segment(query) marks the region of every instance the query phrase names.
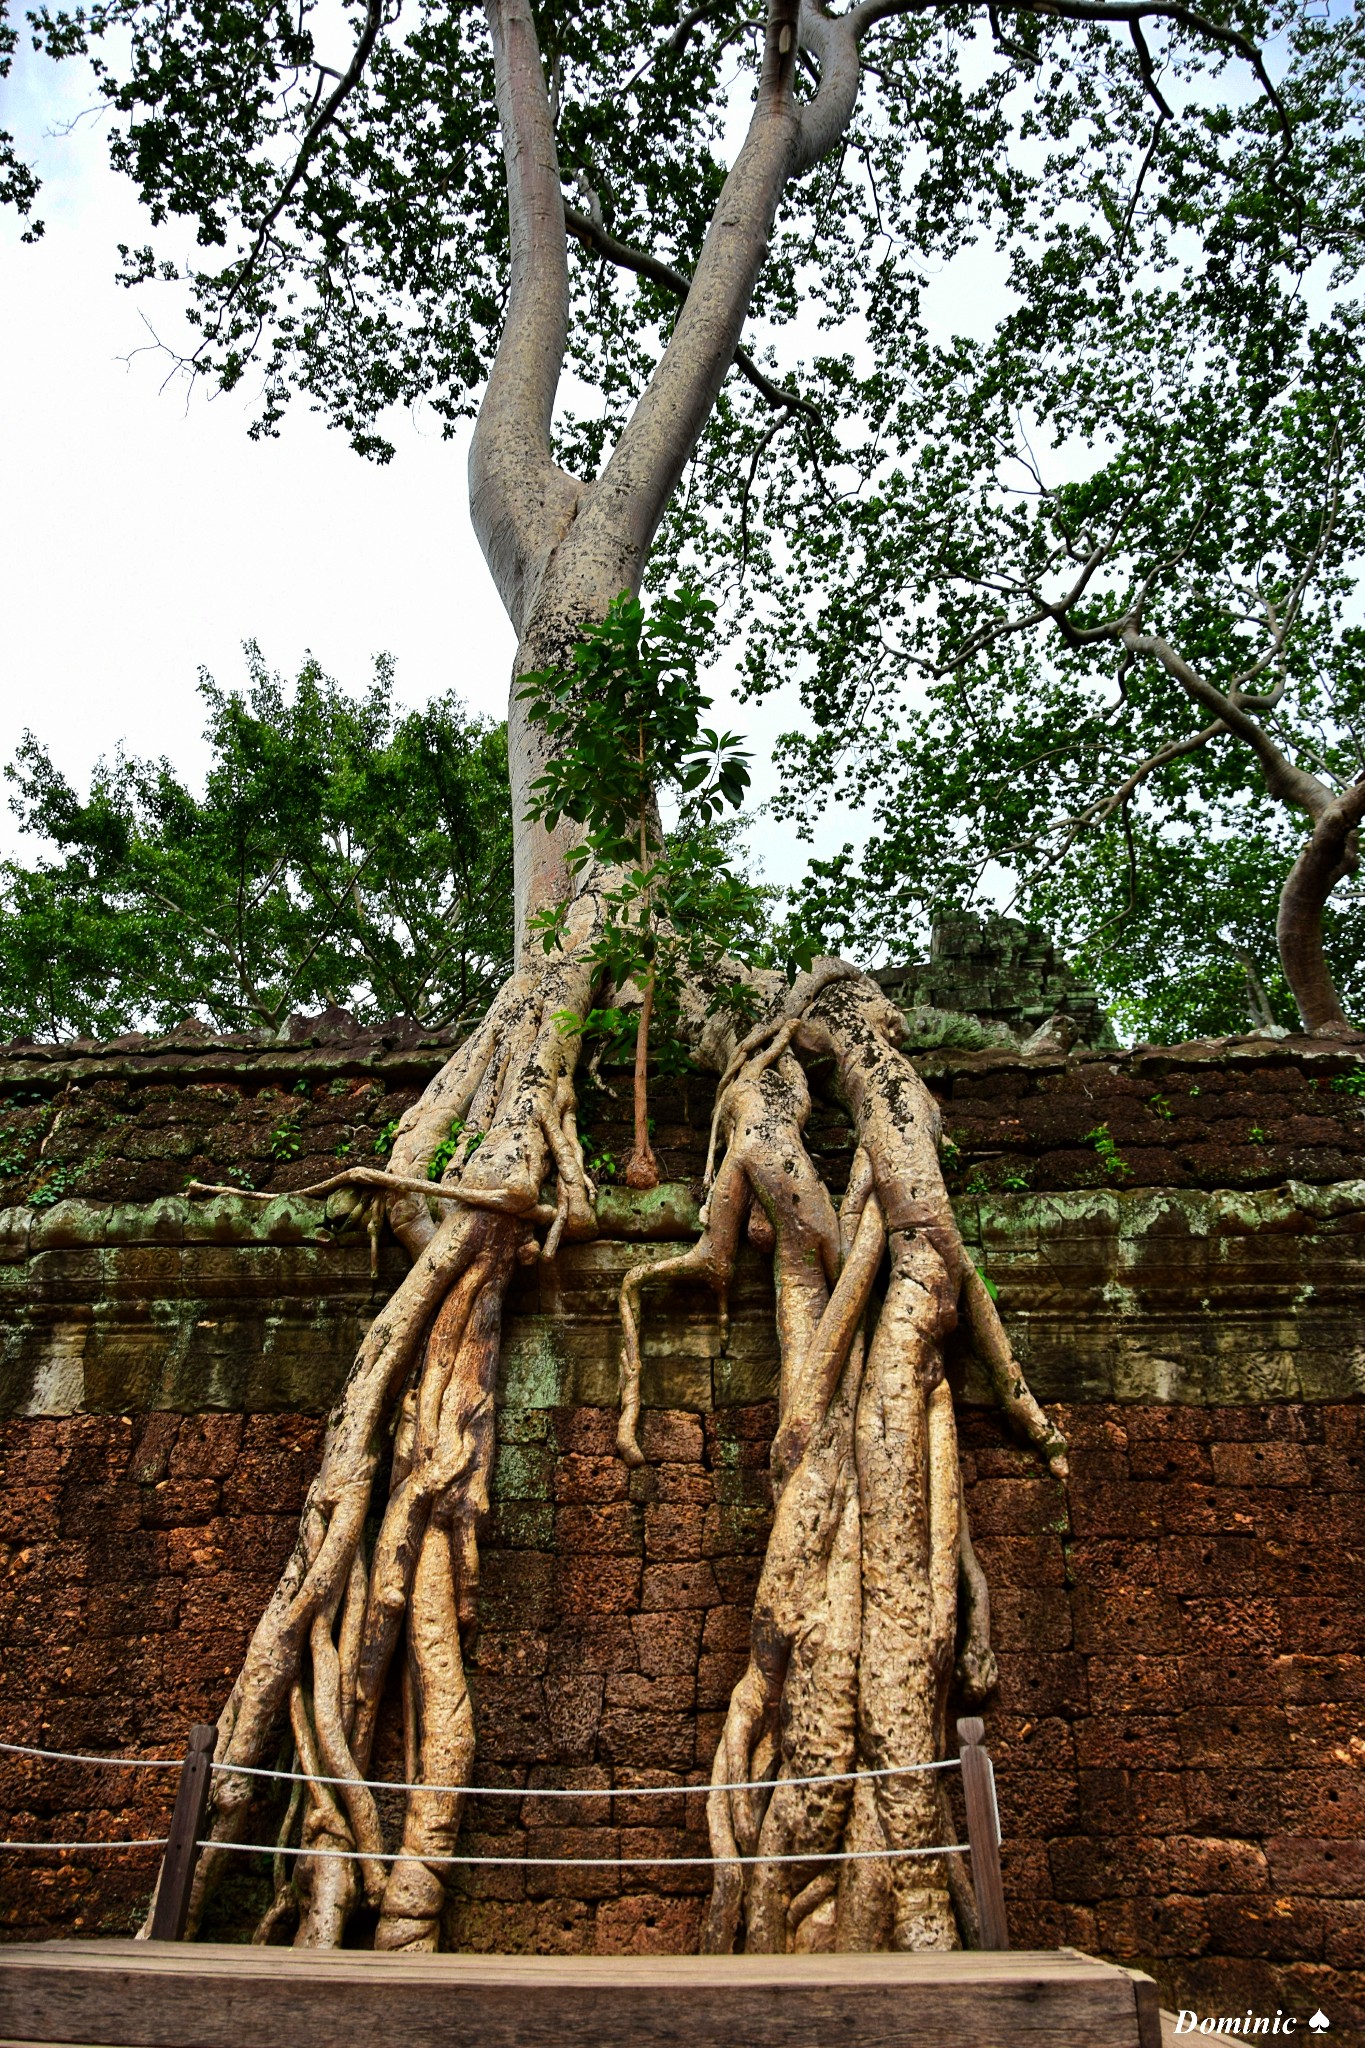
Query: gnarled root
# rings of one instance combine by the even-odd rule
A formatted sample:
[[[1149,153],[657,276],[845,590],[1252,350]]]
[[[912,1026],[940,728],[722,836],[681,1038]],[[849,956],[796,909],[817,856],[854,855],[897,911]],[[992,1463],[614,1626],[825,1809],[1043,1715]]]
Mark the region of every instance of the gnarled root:
[[[391,1219],[415,1264],[368,1332],[329,1425],[318,1477],[310,1488],[294,1550],[256,1631],[220,1722],[210,1840],[196,1876],[193,1925],[231,1841],[240,1837],[256,1781],[231,1767],[259,1767],[287,1714],[305,1787],[287,1817],[277,1864],[298,1852],[257,1935],[267,1938],[297,1910],[296,1945],[336,1946],[359,1899],[378,1909],[377,1947],[435,1948],[445,1892],[442,1859],[452,1855],[475,1742],[460,1639],[477,1615],[478,1533],[486,1513],[495,1439],[494,1404],[503,1297],[516,1261],[539,1257],[532,1225],[550,1221],[544,1255],[552,1257],[564,1233],[594,1230],[593,1196],[575,1131],[572,1072],[578,1041],[557,1028],[557,1011],[588,1008],[595,971],[586,954],[599,912],[587,893],[571,911],[564,950],[509,981],[487,1017],[403,1120],[391,1160]],[[385,1681],[405,1634],[404,1696],[409,1780],[400,1842],[387,1843],[368,1775]],[[429,1161],[459,1118],[467,1140],[442,1180],[439,1222],[420,1193]],[[362,1543],[375,1477],[391,1446],[389,1495],[369,1559]],[[541,1203],[542,1182],[552,1168],[558,1181],[553,1208]]]
[[[963,1515],[953,1404],[943,1377],[942,1345],[962,1303],[1006,1414],[1061,1473],[1066,1448],[1023,1383],[998,1316],[958,1236],[937,1161],[938,1110],[897,1044],[900,1017],[874,985],[840,962],[821,962],[789,991],[772,986],[773,1012],[738,1048],[709,1040],[723,1072],[715,1130],[725,1145],[695,1246],[679,1256],[635,1267],[622,1285],[621,1456],[639,1463],[640,1291],[668,1275],[705,1274],[716,1288],[722,1325],[741,1234],[773,1256],[782,1369],[772,1469],[776,1513],[753,1615],[749,1663],[730,1701],[707,1810],[717,1869],[705,1946],[763,1951],[949,1946],[974,1915],[957,1860],[932,1853],[947,1837],[942,1781],[918,1768],[941,1758],[963,1589],[962,1683],[977,1693],[994,1681],[985,1591]],[[392,1223],[415,1263],[369,1331],[333,1416],[293,1552],[258,1626],[220,1722],[210,1847],[200,1861],[192,1918],[247,1817],[258,1768],[289,1726],[300,1777],[281,1831],[274,1901],[256,1934],[268,1940],[295,1919],[298,1945],[335,1946],[361,1899],[376,1913],[376,1947],[434,1949],[475,1746],[461,1642],[477,1615],[478,1545],[494,1451],[494,1394],[504,1294],[516,1262],[553,1256],[563,1238],[595,1230],[594,1199],[576,1133],[572,1073],[579,1040],[558,1030],[556,1013],[590,1007],[597,903],[586,891],[569,913],[564,950],[509,981],[485,1020],[403,1120],[383,1184]],[[858,1138],[848,1189],[838,1213],[803,1144],[810,1099],[803,1058],[829,1063]],[[368,1778],[385,1684],[401,1651],[407,1788],[399,1837],[385,1830]],[[430,1203],[426,1168],[458,1118],[464,1142]],[[368,1556],[363,1540],[375,1479],[388,1456],[388,1497]]]
[[[976,1916],[959,1859],[919,1854],[951,1839],[941,1779],[922,1768],[942,1758],[958,1628],[959,1583],[966,1587],[962,1677],[975,1692],[994,1683],[986,1594],[965,1523],[952,1396],[944,1379],[942,1347],[962,1301],[1009,1421],[1063,1473],[1066,1447],[1025,1386],[990,1298],[963,1247],[937,1162],[938,1109],[899,1046],[901,1019],[876,986],[839,962],[821,962],[725,1060],[712,1140],[726,1139],[697,1245],[680,1257],[633,1269],[622,1288],[622,1455],[637,1459],[640,1289],[673,1273],[705,1274],[724,1295],[742,1227],[774,1256],[782,1366],[778,1424],[771,1457],[776,1511],[753,1614],[749,1663],[733,1694],[713,1768],[708,1818],[717,1868],[704,1940],[708,1952],[793,1950],[951,1947]],[[833,1062],[834,1087],[851,1114],[859,1143],[838,1219],[801,1138],[810,1102],[800,1055]]]

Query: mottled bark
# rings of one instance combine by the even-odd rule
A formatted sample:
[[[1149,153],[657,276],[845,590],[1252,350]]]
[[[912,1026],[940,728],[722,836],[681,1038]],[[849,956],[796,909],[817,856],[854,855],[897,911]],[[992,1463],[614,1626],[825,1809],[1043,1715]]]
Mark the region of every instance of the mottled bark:
[[[1116,635],[1128,650],[1157,661],[1195,704],[1216,714],[1217,724],[1193,743],[1200,744],[1219,731],[1235,736],[1256,756],[1269,795],[1288,809],[1303,811],[1311,822],[1310,838],[1283,883],[1277,914],[1277,944],[1282,968],[1306,1031],[1334,1035],[1354,1035],[1342,1009],[1323,946],[1323,916],[1332,888],[1359,864],[1355,833],[1365,813],[1365,781],[1335,795],[1329,784],[1291,761],[1254,714],[1258,708],[1238,687],[1223,690],[1208,681],[1164,638],[1128,623]],[[1281,639],[1287,628],[1287,620],[1276,629]]]
[[[254,1782],[242,1773],[271,1759],[287,1726],[303,1781],[281,1828],[276,1897],[257,1934],[333,1946],[360,1898],[378,1910],[378,1947],[435,1948],[476,1736],[461,1643],[477,1614],[478,1544],[495,1444],[494,1393],[503,1296],[516,1261],[554,1258],[564,1237],[595,1231],[594,1196],[576,1133],[573,1075],[579,1041],[555,1017],[592,1007],[602,876],[567,869],[568,832],[527,823],[528,792],[547,755],[517,693],[527,673],[565,663],[583,627],[640,580],[649,544],[735,352],[786,181],[840,141],[857,95],[856,33],[818,6],[770,0],[755,108],[667,347],[599,479],[584,484],[554,463],[549,434],[568,317],[565,223],[551,114],[529,0],[488,0],[512,235],[507,319],[470,453],[473,520],[518,637],[509,726],[520,964],[483,1021],[402,1120],[380,1193],[414,1266],[367,1334],[330,1426],[294,1548],[221,1716],[211,1835],[219,1846],[239,1837]],[[724,1012],[687,986],[681,1004],[695,1055],[720,1073],[716,1133],[725,1143],[696,1246],[629,1275],[622,1289],[621,1457],[638,1464],[640,1290],[679,1273],[705,1273],[717,1290],[721,1332],[740,1233],[773,1257],[783,1374],[772,1469],[776,1517],[754,1611],[750,1660],[725,1720],[708,1812],[715,1851],[760,1859],[718,1870],[707,1945],[765,1950],[938,1945],[957,1939],[942,1860],[838,1862],[840,1849],[924,1847],[943,1825],[937,1781],[921,1774],[808,1787],[807,1776],[932,1762],[941,1752],[961,1579],[971,1593],[964,1660],[976,1688],[990,1681],[987,1606],[963,1520],[953,1417],[940,1348],[963,1293],[983,1357],[1012,1421],[1062,1470],[1062,1445],[1029,1395],[959,1237],[937,1162],[938,1111],[899,1047],[899,1014],[856,969],[826,960],[789,988],[774,974],[750,977],[768,1017],[737,1046]],[[838,1214],[804,1146],[809,1059],[829,1066],[858,1138],[853,1174]],[[407,1778],[400,1840],[387,1842],[367,1777],[384,1686],[400,1655]],[[430,1204],[426,1169],[459,1118],[464,1138]],[[564,908],[560,940],[547,955],[528,931],[537,910]],[[805,106],[792,93],[799,47],[813,57],[820,83]],[[387,1499],[368,1555],[363,1537],[376,1482],[387,1462]],[[217,1846],[201,1859],[194,1913],[227,1854]],[[807,1851],[831,1859],[823,1868],[774,1860]]]
[[[899,1046],[904,1021],[875,985],[840,963],[822,963],[785,1001],[724,1063],[717,1123],[725,1141],[696,1246],[674,1259],[634,1269],[623,1285],[621,1454],[637,1463],[640,1290],[686,1273],[709,1276],[723,1300],[746,1215],[763,1221],[749,1237],[772,1250],[783,1370],[772,1465],[776,1514],[753,1610],[750,1661],[734,1692],[715,1760],[708,1818],[714,1854],[726,1861],[717,1869],[705,1939],[708,1950],[790,1951],[950,1945],[959,1939],[951,1892],[962,1884],[945,1859],[897,1854],[941,1843],[946,1819],[939,1785],[922,1767],[940,1758],[958,1640],[958,1582],[968,1585],[963,1677],[976,1695],[993,1681],[986,1599],[963,1516],[952,1401],[943,1377],[943,1339],[954,1326],[961,1292],[993,1355],[988,1365],[1012,1424],[1062,1472],[1064,1443],[1028,1393],[998,1321],[979,1314],[980,1280],[960,1240],[937,1161],[938,1109]],[[837,1218],[801,1139],[811,1097],[797,1052],[833,1063],[833,1086],[852,1116],[858,1142],[847,1192]],[[857,1771],[877,1773],[853,1785],[802,1782]]]

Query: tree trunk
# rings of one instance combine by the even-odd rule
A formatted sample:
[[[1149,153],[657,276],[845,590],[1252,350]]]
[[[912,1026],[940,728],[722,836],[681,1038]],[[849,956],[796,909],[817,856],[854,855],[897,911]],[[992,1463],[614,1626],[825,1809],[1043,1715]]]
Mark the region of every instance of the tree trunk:
[[[1323,916],[1330,893],[1340,879],[1358,866],[1357,828],[1365,814],[1365,781],[1361,781],[1326,805],[1315,818],[1311,835],[1283,884],[1277,916],[1277,939],[1282,967],[1296,1001],[1306,1031],[1325,1036],[1349,1036],[1355,1033],[1341,1006],[1323,945]]]
[[[220,1719],[211,1839],[197,1875],[194,1917],[247,1817],[258,1768],[290,1729],[302,1794],[289,1802],[280,1837],[289,1873],[257,1934],[270,1939],[294,1920],[301,1945],[335,1945],[360,1897],[378,1910],[378,1948],[434,1949],[476,1738],[460,1638],[477,1616],[478,1543],[494,1453],[496,1368],[503,1296],[516,1263],[555,1259],[563,1239],[596,1235],[595,1195],[577,1138],[573,1076],[580,1038],[559,1029],[558,1013],[591,1009],[606,876],[566,866],[570,830],[528,823],[528,790],[546,763],[546,733],[530,723],[518,691],[526,674],[567,664],[581,630],[639,584],[651,538],[733,358],[785,181],[837,143],[851,113],[858,75],[855,28],[786,0],[769,0],[762,67],[748,135],[729,174],[676,328],[601,477],[589,486],[558,468],[549,441],[569,304],[563,209],[554,133],[529,0],[487,0],[509,197],[511,263],[506,322],[471,448],[471,510],[490,568],[519,636],[509,720],[519,965],[483,1020],[401,1121],[387,1172],[389,1221],[414,1265],[367,1334],[333,1416],[295,1545]],[[933,1765],[942,1751],[961,1580],[967,1625],[958,1672],[976,1692],[993,1678],[984,1588],[966,1529],[942,1342],[963,1303],[982,1361],[1009,1418],[1060,1475],[1066,1448],[1026,1388],[991,1300],[962,1247],[937,1161],[938,1110],[901,1050],[902,1018],[874,984],[842,962],[824,961],[790,987],[776,974],[750,976],[761,1020],[737,1046],[732,1013],[685,985],[682,1029],[697,1060],[721,1073],[713,1130],[726,1140],[697,1244],[677,1258],[634,1267],[622,1288],[621,1457],[639,1465],[639,1295],[673,1273],[705,1273],[717,1290],[721,1320],[741,1231],[773,1257],[782,1370],[773,1470],[776,1517],[754,1615],[751,1662],[731,1701],[708,1809],[717,1865],[708,1944],[761,1949],[945,1945],[957,1940]],[[808,1058],[829,1068],[858,1135],[854,1175],[838,1216],[804,1145]],[[366,1781],[385,1684],[400,1654],[408,1790],[395,1843]],[[821,82],[804,108],[793,97],[799,26]],[[529,940],[529,920],[550,905],[565,912],[551,950]],[[456,1130],[465,1140],[428,1200],[427,1167]],[[388,1461],[387,1494],[367,1545],[374,1482]],[[791,1847],[825,1867],[779,1862]]]

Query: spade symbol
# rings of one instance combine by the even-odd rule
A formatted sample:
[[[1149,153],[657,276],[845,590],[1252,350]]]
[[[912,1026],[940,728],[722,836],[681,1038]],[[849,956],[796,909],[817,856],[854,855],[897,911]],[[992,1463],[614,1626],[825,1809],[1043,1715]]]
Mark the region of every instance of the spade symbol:
[[[1320,2008],[1308,2019],[1308,2027],[1315,2032],[1322,2032],[1330,2027],[1330,2021],[1325,2013]]]

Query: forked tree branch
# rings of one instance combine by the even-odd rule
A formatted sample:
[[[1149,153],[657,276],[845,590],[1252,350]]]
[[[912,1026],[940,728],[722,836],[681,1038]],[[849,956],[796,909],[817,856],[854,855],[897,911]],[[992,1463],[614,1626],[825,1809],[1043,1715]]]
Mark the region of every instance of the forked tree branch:
[[[1213,712],[1218,720],[1257,755],[1270,794],[1283,804],[1303,810],[1316,821],[1332,802],[1332,791],[1323,782],[1296,766],[1236,700],[1234,693],[1224,692],[1206,680],[1161,635],[1143,632],[1135,622],[1129,622],[1114,636],[1132,653],[1154,659],[1194,702]]]
[[[667,345],[578,521],[574,540],[599,558],[613,558],[618,587],[637,587],[648,547],[713,406],[735,353],[768,246],[778,203],[796,162],[801,118],[792,93],[800,0],[769,0],[762,67],[747,137],[721,191],[687,295]]]

